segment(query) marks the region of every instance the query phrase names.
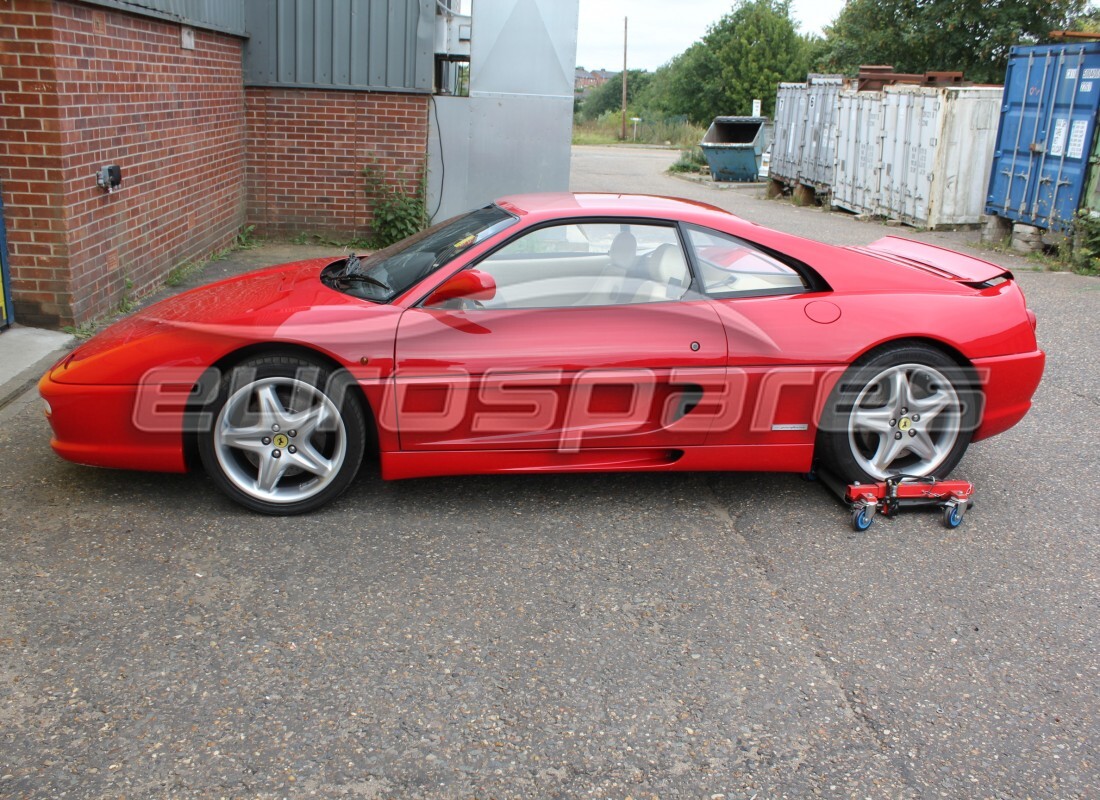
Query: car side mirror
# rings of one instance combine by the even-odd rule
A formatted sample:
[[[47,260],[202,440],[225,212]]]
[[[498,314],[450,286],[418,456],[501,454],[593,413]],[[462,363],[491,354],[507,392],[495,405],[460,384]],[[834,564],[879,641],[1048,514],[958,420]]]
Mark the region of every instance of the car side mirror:
[[[436,289],[425,302],[426,306],[439,306],[449,301],[459,299],[467,299],[475,301],[485,301],[492,300],[496,293],[496,283],[492,276],[488,274],[475,269],[467,269],[453,276]]]

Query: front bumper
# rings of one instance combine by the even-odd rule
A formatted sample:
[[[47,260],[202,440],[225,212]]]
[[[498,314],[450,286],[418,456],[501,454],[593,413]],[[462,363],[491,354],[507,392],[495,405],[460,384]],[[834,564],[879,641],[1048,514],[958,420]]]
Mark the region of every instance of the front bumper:
[[[89,385],[54,382],[49,372],[38,383],[39,393],[48,405],[47,418],[53,431],[51,446],[60,457],[79,464],[103,467],[164,472],[186,472],[182,432],[182,415],[168,414],[149,425],[139,412],[139,387],[126,385]]]

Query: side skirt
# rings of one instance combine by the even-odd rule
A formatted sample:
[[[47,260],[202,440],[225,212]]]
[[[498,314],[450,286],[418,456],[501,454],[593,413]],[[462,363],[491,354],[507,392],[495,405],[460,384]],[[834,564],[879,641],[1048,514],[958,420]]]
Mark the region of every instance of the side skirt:
[[[387,480],[450,475],[639,471],[734,471],[808,472],[813,460],[813,444],[771,444],[767,445],[739,445],[699,446],[681,449],[655,448],[628,448],[566,452],[539,450],[402,451],[381,453],[382,477]]]

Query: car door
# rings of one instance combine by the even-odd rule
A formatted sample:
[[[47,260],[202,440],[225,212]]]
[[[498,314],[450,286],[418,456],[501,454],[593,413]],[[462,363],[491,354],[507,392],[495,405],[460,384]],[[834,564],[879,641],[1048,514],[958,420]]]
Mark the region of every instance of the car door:
[[[730,394],[743,398],[742,404],[714,422],[707,445],[772,445],[813,446],[820,409],[845,365],[828,357],[834,322],[840,318],[840,309],[830,301],[830,294],[808,267],[731,234],[686,224],[683,229],[701,291],[713,300],[727,336],[728,362],[726,377]]]
[[[423,302],[403,313],[397,334],[395,382],[400,443],[402,450],[550,449],[568,452],[594,448],[653,447],[672,448],[704,443],[709,430],[714,396],[723,390],[727,339],[713,304],[691,291],[691,276],[675,225],[633,221],[580,221],[546,226],[522,234],[473,266],[496,286],[493,296],[478,302]]]

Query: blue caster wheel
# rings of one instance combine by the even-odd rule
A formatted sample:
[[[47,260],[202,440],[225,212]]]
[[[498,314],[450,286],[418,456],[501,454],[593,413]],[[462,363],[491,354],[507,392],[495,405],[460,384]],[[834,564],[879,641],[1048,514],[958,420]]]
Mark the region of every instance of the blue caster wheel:
[[[944,507],[942,514],[942,522],[945,527],[949,529],[953,529],[958,527],[962,523],[964,512],[961,505],[957,503],[950,503]]]
[[[873,515],[868,513],[868,507],[862,504],[853,508],[851,514],[851,524],[854,531],[859,532],[866,531],[873,524]]]

